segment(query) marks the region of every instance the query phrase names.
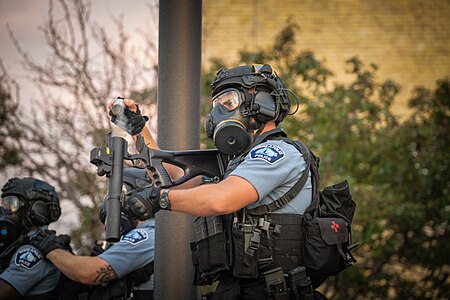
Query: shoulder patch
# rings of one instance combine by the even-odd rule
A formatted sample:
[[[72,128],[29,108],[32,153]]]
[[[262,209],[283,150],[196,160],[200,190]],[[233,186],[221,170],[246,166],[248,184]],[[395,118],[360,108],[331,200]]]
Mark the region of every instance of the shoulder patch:
[[[279,147],[275,145],[271,144],[262,144],[264,145],[259,145],[252,149],[250,153],[250,158],[253,159],[260,159],[266,161],[270,164],[274,164],[279,161],[285,157],[285,152]]]
[[[122,236],[121,240],[132,244],[137,244],[148,239],[148,235],[146,231],[141,229],[135,229],[131,231],[124,236]]]
[[[27,269],[31,269],[43,260],[43,257],[41,253],[35,248],[30,246],[31,247],[28,247],[24,248],[17,252],[15,259],[15,264],[18,266],[24,267]]]

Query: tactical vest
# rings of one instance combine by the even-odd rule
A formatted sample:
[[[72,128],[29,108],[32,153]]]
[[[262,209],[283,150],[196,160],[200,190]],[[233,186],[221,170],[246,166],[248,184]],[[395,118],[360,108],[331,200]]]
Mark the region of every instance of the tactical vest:
[[[284,272],[288,272],[303,264],[303,215],[293,214],[271,214],[271,212],[283,206],[298,195],[308,178],[310,164],[315,163],[314,158],[303,144],[297,144],[287,138],[284,132],[279,129],[274,129],[259,136],[246,152],[230,161],[226,170],[225,177],[229,175],[244,159],[250,150],[257,145],[269,139],[281,139],[295,146],[304,155],[307,165],[305,171],[297,182],[284,196],[272,203],[250,209],[244,208],[237,212],[228,215],[208,218],[200,217],[193,222],[196,236],[196,241],[191,244],[193,264],[196,270],[195,282],[199,285],[210,284],[215,281],[220,273],[227,272],[237,278],[245,279],[258,278],[263,274],[277,268],[282,268],[281,277]],[[313,180],[313,194],[317,191],[317,180]]]

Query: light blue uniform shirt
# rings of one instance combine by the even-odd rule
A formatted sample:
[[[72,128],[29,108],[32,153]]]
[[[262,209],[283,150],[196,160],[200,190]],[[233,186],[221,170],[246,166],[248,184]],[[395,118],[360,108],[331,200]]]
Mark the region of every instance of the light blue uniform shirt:
[[[43,295],[55,289],[59,281],[60,275],[59,271],[49,260],[45,260],[43,256],[38,249],[31,245],[23,245],[15,252],[10,261],[9,266],[0,275],[0,279],[8,283],[12,286],[23,296]],[[29,236],[35,235],[36,231],[29,232]]]
[[[286,194],[298,181],[306,167],[306,163],[301,153],[292,145],[280,140],[269,140],[254,147],[246,156],[236,169],[231,172],[229,176],[238,176],[243,178],[253,185],[259,196],[258,201],[247,206],[247,208],[252,208],[273,202]],[[274,213],[293,214],[303,214],[311,202],[312,196],[311,174],[308,170],[309,175],[304,187],[296,197],[283,207],[272,212]]]
[[[121,237],[120,241],[115,244],[98,256],[108,262],[114,270],[119,278],[121,278],[138,269],[143,267],[154,260],[155,246],[155,219],[150,219],[140,223],[137,227]],[[136,290],[154,290],[153,281],[154,276],[153,274],[149,280],[133,288]]]

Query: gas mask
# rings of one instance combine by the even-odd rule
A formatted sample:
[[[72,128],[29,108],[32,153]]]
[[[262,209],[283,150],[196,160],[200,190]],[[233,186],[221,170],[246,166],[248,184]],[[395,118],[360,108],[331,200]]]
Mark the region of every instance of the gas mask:
[[[250,144],[252,140],[252,132],[253,130],[250,116],[243,117],[241,111],[244,109],[245,95],[242,91],[234,88],[227,88],[212,98],[213,106],[211,111],[207,116],[205,120],[205,130],[208,137],[213,140],[218,150],[227,155],[237,155],[246,149]]]
[[[281,80],[268,64],[260,65],[239,66],[229,69],[223,69],[219,70],[211,85],[213,100],[213,108],[205,121],[205,130],[208,137],[212,139],[220,152],[229,155],[236,155],[241,153],[252,143],[254,138],[264,129],[264,124],[273,120],[277,126],[290,111],[290,101],[287,90]],[[252,131],[258,129],[254,136]]]
[[[50,224],[58,219],[61,213],[58,196],[53,186],[43,181],[30,177],[24,178],[12,178],[2,187],[2,191],[0,205],[0,244],[10,244],[32,228]]]
[[[22,221],[23,215],[23,209],[20,209],[25,205],[24,201],[20,200],[18,196],[13,195],[9,195],[1,198],[0,203],[0,245],[4,245],[8,246],[18,239],[21,234],[26,231]]]

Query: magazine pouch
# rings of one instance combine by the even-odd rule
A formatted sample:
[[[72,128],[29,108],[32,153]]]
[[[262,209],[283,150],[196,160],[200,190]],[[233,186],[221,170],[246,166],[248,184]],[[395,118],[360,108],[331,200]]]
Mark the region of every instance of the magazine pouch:
[[[219,272],[229,269],[229,255],[227,249],[226,237],[223,228],[222,220],[220,216],[214,217],[199,217],[194,220],[194,228],[196,240],[191,243],[191,256],[193,265],[195,269],[194,285],[204,285],[211,284],[213,279],[216,278]]]

